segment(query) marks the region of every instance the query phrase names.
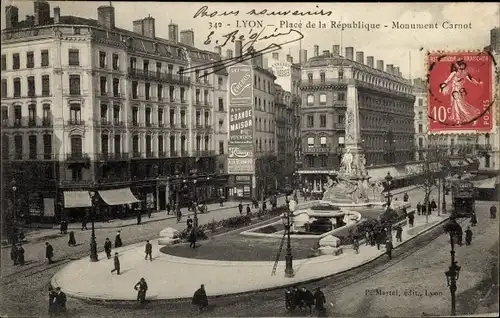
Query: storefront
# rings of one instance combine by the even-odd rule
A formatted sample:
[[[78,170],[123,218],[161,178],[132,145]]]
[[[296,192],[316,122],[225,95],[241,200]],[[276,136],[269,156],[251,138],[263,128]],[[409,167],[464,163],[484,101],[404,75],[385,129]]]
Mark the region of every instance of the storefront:
[[[252,183],[253,175],[231,175],[229,184],[231,185],[228,192],[229,197],[236,199],[252,199]]]

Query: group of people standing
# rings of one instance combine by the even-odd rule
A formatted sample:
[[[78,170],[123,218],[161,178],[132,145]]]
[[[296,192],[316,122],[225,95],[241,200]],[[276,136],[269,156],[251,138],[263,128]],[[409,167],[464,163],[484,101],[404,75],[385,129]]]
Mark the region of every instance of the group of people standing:
[[[49,287],[48,291],[49,303],[49,315],[53,316],[57,316],[62,314],[67,311],[66,310],[66,304],[67,298],[64,292],[63,293],[60,287],[55,288]]]
[[[311,315],[313,306],[315,306],[315,311],[319,314],[323,314],[327,311],[325,307],[326,299],[324,294],[319,287],[317,288],[314,294],[309,290],[305,286],[299,289],[298,286],[289,287],[285,292],[285,305],[288,311],[292,311],[297,308],[302,309],[308,308]]]
[[[427,205],[426,203],[422,204],[419,201],[416,206],[417,214],[418,215],[429,215],[434,211],[437,209],[437,205],[434,199],[433,199],[428,203],[429,211],[427,211]]]

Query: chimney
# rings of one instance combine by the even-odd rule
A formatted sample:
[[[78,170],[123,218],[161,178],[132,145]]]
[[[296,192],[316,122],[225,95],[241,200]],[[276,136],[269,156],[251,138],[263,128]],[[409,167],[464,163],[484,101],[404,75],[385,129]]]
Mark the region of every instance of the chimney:
[[[143,20],[141,19],[142,20],[137,20],[133,21],[133,32],[138,34],[143,35]]]
[[[329,50],[323,50],[323,54],[324,56],[329,57],[330,55],[330,54]]]
[[[43,25],[47,23],[49,21],[50,17],[50,7],[49,3],[45,1],[35,0],[34,3],[34,21],[35,25]]]
[[[233,51],[231,49],[227,49],[226,53],[226,57],[229,58],[233,58]]]
[[[149,16],[142,20],[143,28],[143,35],[150,38],[155,38],[155,20],[153,17]]]
[[[359,51],[357,52],[356,53],[356,62],[363,64],[364,64],[364,53],[363,51]]]
[[[272,54],[272,58],[275,60],[279,60],[279,52],[273,52]]]
[[[392,74],[393,74],[393,64],[387,64],[386,67],[386,72]]]
[[[191,29],[187,30],[184,30],[180,31],[180,41],[182,44],[194,47],[194,31]]]
[[[54,7],[53,11],[54,13],[54,24],[58,24],[60,21],[60,8],[58,7]]]
[[[18,24],[19,20],[19,11],[18,7],[10,5],[5,7],[5,12],[6,28],[12,28],[14,27]]]
[[[171,22],[168,27],[169,36],[169,40],[176,43],[179,41],[178,32],[178,25]]]
[[[299,52],[299,61],[301,65],[303,65],[307,63],[307,50],[303,49],[302,48]]]
[[[367,64],[368,66],[373,68],[374,66],[374,57],[372,56],[367,56]]]
[[[354,47],[346,47],[345,49],[346,55],[345,57],[350,60],[353,60],[354,58]]]
[[[239,40],[239,39],[235,41],[235,57],[240,57],[242,54],[242,40]]]
[[[335,56],[339,56],[340,54],[340,45],[333,45],[332,48],[332,54]]]
[[[287,58],[287,62],[288,62],[293,64],[293,57],[291,55],[287,55],[286,58]]]
[[[401,77],[400,67],[396,67],[396,72],[397,74],[396,75],[400,77]]]
[[[220,46],[215,46],[214,51],[214,52],[220,56],[222,56],[222,51]]]
[[[377,69],[383,71],[384,71],[384,61],[382,60],[377,60]]]
[[[319,55],[319,45],[314,45],[314,57],[318,57]]]
[[[111,29],[115,28],[115,10],[113,6],[101,6],[97,8],[98,12],[98,24],[106,28]]]

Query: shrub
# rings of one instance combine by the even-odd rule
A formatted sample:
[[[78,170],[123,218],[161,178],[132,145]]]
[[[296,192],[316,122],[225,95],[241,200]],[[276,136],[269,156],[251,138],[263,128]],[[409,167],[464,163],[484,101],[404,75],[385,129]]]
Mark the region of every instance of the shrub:
[[[184,230],[175,235],[174,234],[174,238],[178,238],[182,240],[188,239],[191,232],[191,230],[187,228],[184,229]],[[208,237],[203,229],[202,225],[200,228],[199,226],[196,232],[196,236],[198,240],[203,240],[208,239]]]

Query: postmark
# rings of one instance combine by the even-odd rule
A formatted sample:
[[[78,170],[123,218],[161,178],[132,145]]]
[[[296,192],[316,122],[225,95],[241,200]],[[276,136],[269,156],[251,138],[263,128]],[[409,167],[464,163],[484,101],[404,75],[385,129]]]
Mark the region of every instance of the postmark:
[[[492,94],[492,58],[487,52],[479,51],[449,52],[438,52],[427,53],[428,81],[428,131],[433,134],[482,133],[490,132],[493,128],[493,108],[494,102]]]

